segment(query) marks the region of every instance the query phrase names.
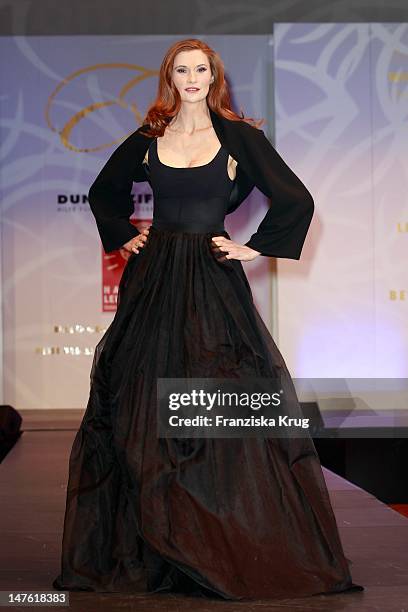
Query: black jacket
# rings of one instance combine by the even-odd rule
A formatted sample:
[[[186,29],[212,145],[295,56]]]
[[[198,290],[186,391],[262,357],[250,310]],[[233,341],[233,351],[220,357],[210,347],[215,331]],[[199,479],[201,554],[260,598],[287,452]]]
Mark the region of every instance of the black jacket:
[[[267,256],[295,259],[299,259],[314,210],[313,198],[304,185],[283,160],[262,131],[242,121],[232,121],[221,116],[209,109],[213,126],[220,142],[237,162],[236,176],[226,215],[238,208],[255,186],[266,196],[271,199],[271,205],[257,230],[245,244]],[[141,134],[144,124],[124,140],[112,154],[91,186],[88,196],[90,206],[95,218],[104,249],[108,253],[119,248],[140,232],[128,219],[134,210],[131,192],[133,182],[149,181],[148,169],[143,162],[146,151],[153,138]]]

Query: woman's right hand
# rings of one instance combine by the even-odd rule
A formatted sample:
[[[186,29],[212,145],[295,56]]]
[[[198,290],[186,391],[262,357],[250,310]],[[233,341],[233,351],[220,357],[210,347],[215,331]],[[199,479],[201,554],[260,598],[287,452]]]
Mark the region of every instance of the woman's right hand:
[[[145,243],[147,240],[149,232],[149,228],[145,228],[136,236],[124,244],[119,250],[122,256],[128,259],[132,253],[139,253],[139,249],[144,247]]]

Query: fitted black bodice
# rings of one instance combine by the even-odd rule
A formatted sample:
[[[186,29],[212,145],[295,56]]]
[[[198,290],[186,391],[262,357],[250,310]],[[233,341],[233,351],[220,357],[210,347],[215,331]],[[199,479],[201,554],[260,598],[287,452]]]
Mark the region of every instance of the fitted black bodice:
[[[227,166],[229,153],[222,145],[215,156],[209,163],[194,167],[172,167],[162,163],[157,155],[157,139],[154,139],[149,147],[148,165],[149,169],[149,180],[153,191],[154,201],[153,219],[152,226],[158,229],[173,226],[177,228],[198,231],[222,230],[230,195],[234,182],[228,175]]]

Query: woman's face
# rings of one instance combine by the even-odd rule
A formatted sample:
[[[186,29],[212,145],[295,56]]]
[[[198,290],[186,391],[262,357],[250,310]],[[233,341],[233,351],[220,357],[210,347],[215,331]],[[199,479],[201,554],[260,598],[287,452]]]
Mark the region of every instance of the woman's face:
[[[184,51],[180,52],[176,55],[174,60],[172,78],[183,102],[197,102],[206,98],[209,90],[210,83],[214,81],[211,71],[209,61],[205,53],[198,49],[196,50]]]

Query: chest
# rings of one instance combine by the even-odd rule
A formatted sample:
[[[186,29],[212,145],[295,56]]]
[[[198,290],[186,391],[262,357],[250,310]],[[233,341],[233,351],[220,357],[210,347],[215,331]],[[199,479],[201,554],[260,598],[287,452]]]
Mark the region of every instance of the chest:
[[[206,200],[214,198],[220,198],[224,201],[229,198],[234,182],[227,173],[227,166],[228,152],[221,144],[211,160],[207,163],[194,166],[182,166],[178,167],[166,164],[158,157],[157,139],[153,139],[149,146],[148,155],[148,162],[144,162],[145,172],[153,191],[155,199],[168,198],[174,198]]]
[[[143,163],[149,166],[149,157],[154,142],[156,156],[163,165],[172,168],[195,168],[208,165],[218,154],[222,145],[216,136],[211,138],[201,139],[201,142],[196,138],[187,141],[183,139],[176,140],[176,139],[163,136],[154,139],[146,151]],[[229,154],[226,164],[229,179],[233,181],[236,176],[237,161]]]

